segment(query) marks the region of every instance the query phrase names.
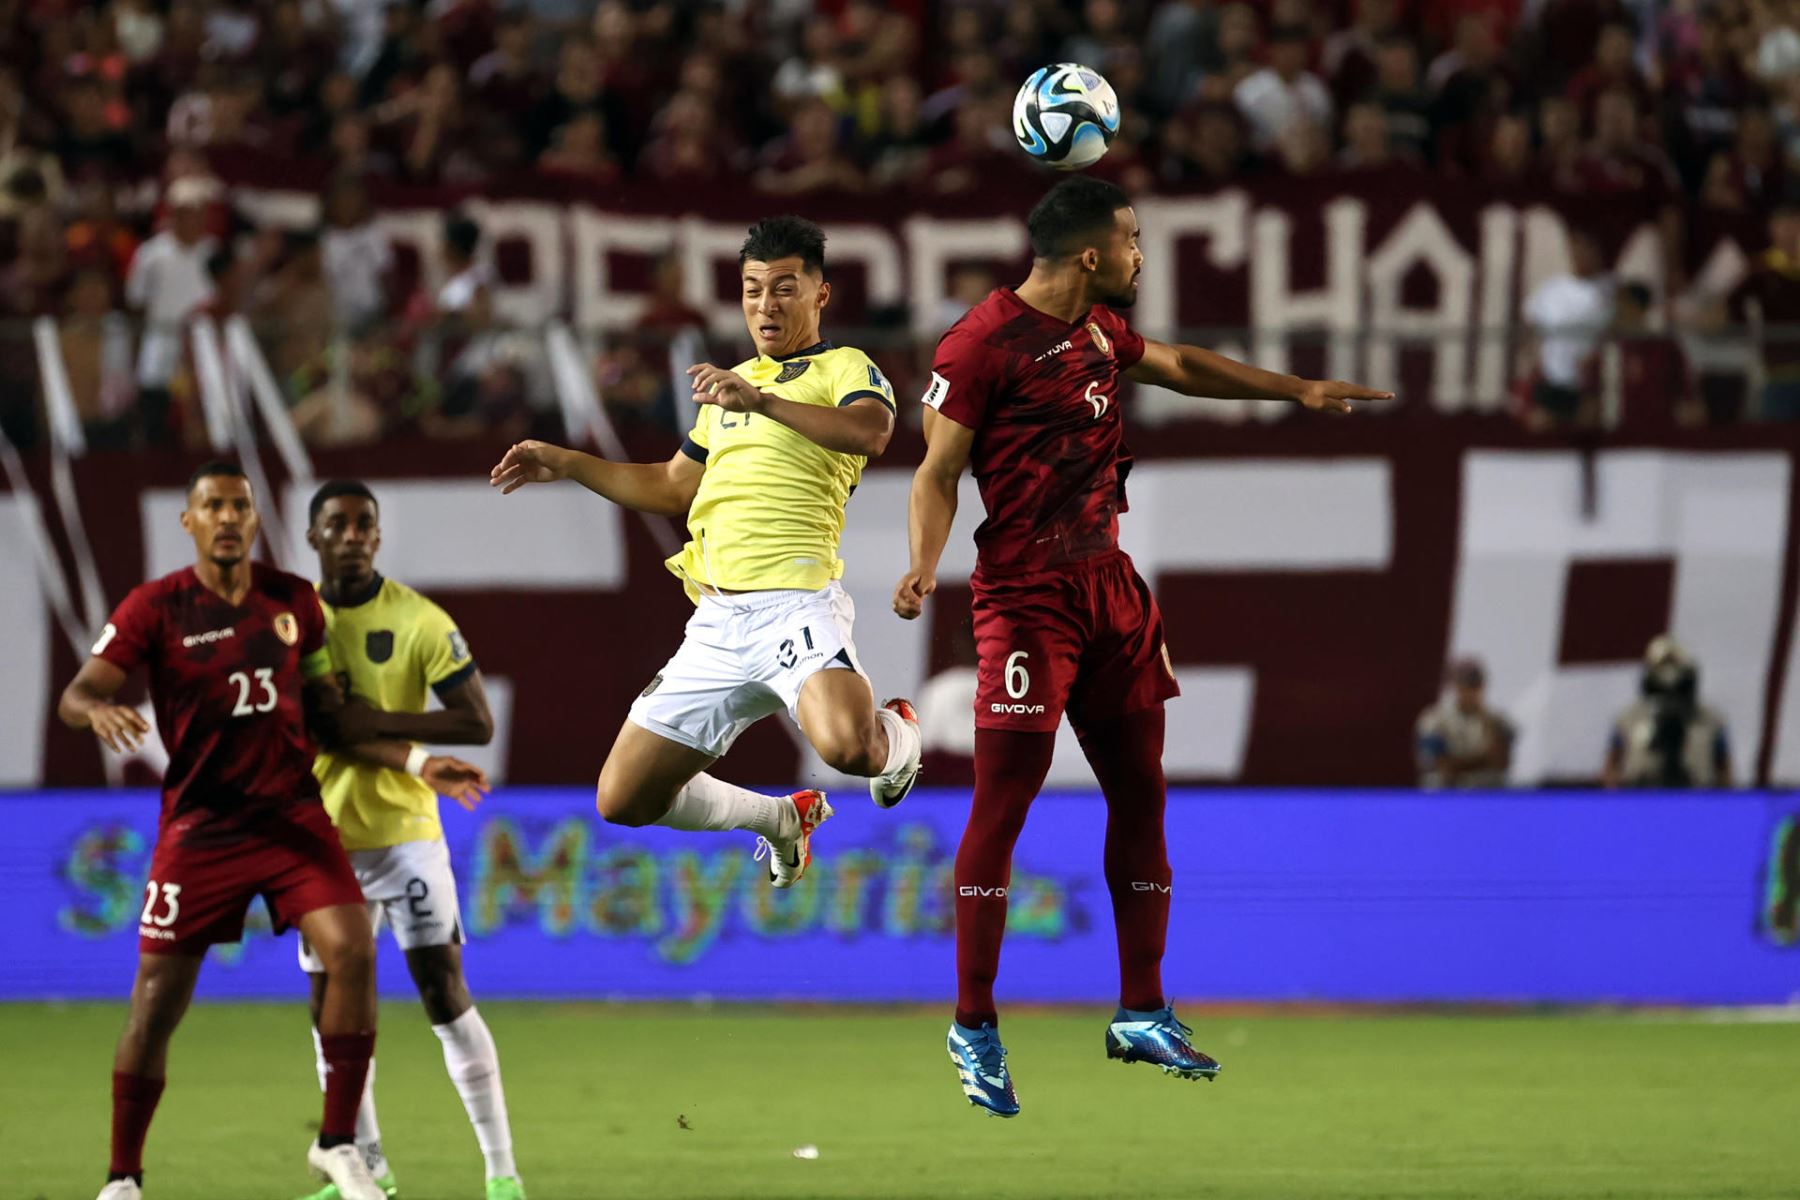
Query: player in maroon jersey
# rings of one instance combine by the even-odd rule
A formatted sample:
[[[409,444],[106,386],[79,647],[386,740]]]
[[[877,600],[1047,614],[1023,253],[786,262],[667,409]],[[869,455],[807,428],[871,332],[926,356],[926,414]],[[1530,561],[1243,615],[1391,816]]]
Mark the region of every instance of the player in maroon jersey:
[[[913,480],[910,504],[911,567],[896,587],[894,610],[912,620],[936,586],[935,572],[956,512],[958,478],[972,467],[988,515],[977,531],[972,611],[979,660],[974,802],[955,862],[958,1006],[947,1044],[970,1102],[1002,1117],[1017,1114],[1018,1102],[998,1036],[993,988],[1005,924],[1012,849],[1052,760],[1055,728],[1066,711],[1106,797],[1108,817],[1104,859],[1119,947],[1122,996],[1105,1042],[1113,1059],[1153,1062],[1186,1079],[1213,1078],[1220,1064],[1194,1048],[1163,993],[1161,975],[1172,883],[1164,835],[1163,702],[1178,694],[1156,601],[1118,545],[1118,515],[1126,509],[1124,483],[1131,465],[1118,403],[1122,377],[1196,396],[1293,401],[1318,412],[1348,412],[1351,400],[1387,398],[1388,393],[1337,381],[1310,381],[1257,369],[1198,347],[1147,342],[1114,312],[1134,304],[1141,262],[1136,218],[1122,190],[1079,175],[1055,186],[1032,211],[1028,223],[1035,264],[1021,287],[997,289],[942,336],[924,403],[927,453]]]
[[[143,1141],[164,1086],[168,1044],[191,998],[208,945],[240,940],[246,908],[257,895],[264,896],[277,932],[296,925],[326,963],[329,981],[320,1022],[330,1072],[319,1139],[308,1150],[309,1165],[347,1200],[385,1200],[352,1140],[375,1034],[374,939],[360,888],[321,802],[313,774],[308,724],[354,755],[402,769],[421,754],[402,742],[367,742],[360,729],[370,718],[344,707],[325,647],[323,614],[311,583],[249,559],[259,523],[248,481],[235,465],[212,462],[191,477],[182,522],[197,546],[196,565],[139,586],[122,601],[58,706],[61,719],[72,728],[89,728],[114,752],[138,747],[150,728],[136,711],[113,700],[135,666],[146,666],[158,726],[168,751],[159,827],[140,924],[139,962],[127,1022],[114,1059],[111,1166],[101,1200],[134,1200],[141,1195]],[[438,789],[457,797],[486,786],[481,771],[455,759],[427,757],[411,765]]]

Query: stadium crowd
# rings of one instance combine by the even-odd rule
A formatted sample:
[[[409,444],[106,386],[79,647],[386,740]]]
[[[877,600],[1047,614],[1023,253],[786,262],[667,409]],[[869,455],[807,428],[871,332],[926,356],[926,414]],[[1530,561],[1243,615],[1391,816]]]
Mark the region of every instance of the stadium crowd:
[[[289,330],[271,354],[301,415],[320,378],[349,371],[373,398],[368,422],[314,421],[341,437],[403,418],[431,432],[526,421],[524,368],[482,339],[460,403],[447,406],[391,339],[333,353],[328,331],[444,316],[479,324],[482,283],[471,261],[453,295],[406,296],[371,218],[371,191],[396,184],[462,189],[535,176],[598,194],[625,183],[679,189],[746,179],[768,196],[898,190],[949,198],[1032,169],[1010,143],[1009,103],[1019,80],[1044,61],[1077,60],[1100,68],[1121,96],[1123,133],[1096,171],[1134,190],[1193,187],[1260,175],[1311,177],[1409,163],[1495,185],[1526,184],[1597,204],[1627,193],[1662,206],[1672,237],[1700,209],[1768,219],[1800,180],[1800,4],[1793,0],[1139,0],[654,2],[547,0],[0,0],[0,317],[59,315],[83,416],[102,443],[171,437],[168,393],[180,354],[132,349],[119,310],[165,325],[196,304],[282,315]],[[274,176],[307,179],[323,196],[326,221],[315,235],[261,233],[231,203],[230,185]],[[1765,319],[1800,318],[1800,261],[1759,282]],[[6,429],[28,441],[31,423],[12,401]],[[26,385],[27,364],[0,369],[0,383]],[[611,362],[625,393],[645,379]]]

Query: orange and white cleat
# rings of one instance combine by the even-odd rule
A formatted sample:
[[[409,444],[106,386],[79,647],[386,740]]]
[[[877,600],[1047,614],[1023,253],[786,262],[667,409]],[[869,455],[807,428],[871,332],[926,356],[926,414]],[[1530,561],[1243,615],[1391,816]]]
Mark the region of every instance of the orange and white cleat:
[[[882,809],[894,808],[908,795],[916,783],[920,772],[922,753],[917,712],[911,701],[904,698],[894,698],[885,702],[882,707],[900,717],[912,732],[912,747],[906,762],[892,774],[872,778],[869,783],[871,798]]]
[[[795,806],[797,834],[790,840],[759,838],[754,857],[758,860],[768,857],[770,884],[776,888],[783,889],[792,887],[803,877],[811,861],[810,837],[833,813],[824,791],[806,790],[792,794],[788,799]]]

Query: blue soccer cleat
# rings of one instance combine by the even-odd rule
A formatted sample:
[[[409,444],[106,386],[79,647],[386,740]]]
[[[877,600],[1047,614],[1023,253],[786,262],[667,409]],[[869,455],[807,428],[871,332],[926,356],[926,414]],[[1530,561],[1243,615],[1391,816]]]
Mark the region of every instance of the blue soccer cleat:
[[[1183,1079],[1212,1081],[1221,1069],[1221,1064],[1196,1048],[1188,1040],[1193,1031],[1176,1018],[1171,1007],[1166,1006],[1156,1012],[1138,1013],[1119,1008],[1107,1031],[1106,1046],[1108,1057],[1124,1062],[1149,1062],[1160,1066],[1163,1072]]]
[[[953,1021],[947,1039],[947,1050],[957,1069],[960,1083],[971,1104],[999,1117],[1011,1117],[1018,1114],[1020,1107],[1006,1064],[1006,1053],[993,1026],[986,1024],[975,1030]]]

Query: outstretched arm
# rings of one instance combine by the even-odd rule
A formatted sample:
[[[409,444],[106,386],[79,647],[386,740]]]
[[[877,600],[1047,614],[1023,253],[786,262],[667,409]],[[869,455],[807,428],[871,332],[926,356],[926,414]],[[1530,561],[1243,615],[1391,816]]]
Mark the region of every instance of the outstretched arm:
[[[686,513],[699,487],[704,465],[680,450],[664,464],[615,463],[585,453],[529,439],[512,446],[490,473],[490,483],[507,495],[528,484],[568,479],[625,508],[661,515],[678,516]]]
[[[1169,344],[1146,340],[1143,357],[1125,373],[1134,381],[1164,387],[1188,395],[1227,399],[1279,400],[1295,402],[1311,410],[1338,413],[1352,412],[1351,400],[1391,399],[1393,394],[1342,381],[1307,380],[1264,370],[1195,346]]]
[[[711,404],[730,411],[758,414],[788,427],[826,450],[875,458],[884,451],[892,432],[895,417],[888,407],[871,396],[837,408],[794,402],[756,388],[733,371],[705,363],[688,368],[697,404]]]
[[[927,441],[927,454],[914,475],[909,500],[909,532],[910,568],[896,586],[893,610],[904,619],[913,619],[920,615],[925,597],[935,591],[937,565],[949,536],[957,508],[959,479],[968,465],[975,431],[927,408],[924,414],[924,430]]]

